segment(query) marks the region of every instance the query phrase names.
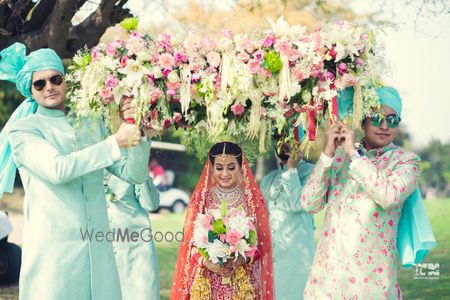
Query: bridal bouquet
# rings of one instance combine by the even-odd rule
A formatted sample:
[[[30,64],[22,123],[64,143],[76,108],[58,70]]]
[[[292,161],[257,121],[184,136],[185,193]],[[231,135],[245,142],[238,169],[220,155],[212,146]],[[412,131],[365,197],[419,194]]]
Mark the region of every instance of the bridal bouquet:
[[[229,260],[233,259],[237,259],[238,255],[245,257],[251,257],[257,249],[257,236],[253,219],[246,216],[243,210],[239,208],[228,210],[225,202],[223,202],[220,209],[210,211],[210,214],[198,214],[194,224],[194,244],[204,259],[209,259],[211,262],[222,265]]]

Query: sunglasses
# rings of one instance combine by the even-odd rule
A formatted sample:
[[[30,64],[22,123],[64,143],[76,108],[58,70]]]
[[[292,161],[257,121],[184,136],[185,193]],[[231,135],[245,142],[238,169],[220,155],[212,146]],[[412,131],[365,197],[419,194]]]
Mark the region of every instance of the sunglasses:
[[[376,127],[380,127],[386,118],[387,124],[387,126],[392,129],[397,127],[401,121],[401,119],[398,115],[394,114],[387,115],[386,117],[382,117],[381,115],[377,114],[370,118],[372,126]]]
[[[36,80],[36,81],[32,83],[33,86],[36,91],[42,91],[46,86],[48,81],[52,84],[56,86],[58,86],[62,84],[64,80],[62,76],[59,74],[55,74],[49,78]]]

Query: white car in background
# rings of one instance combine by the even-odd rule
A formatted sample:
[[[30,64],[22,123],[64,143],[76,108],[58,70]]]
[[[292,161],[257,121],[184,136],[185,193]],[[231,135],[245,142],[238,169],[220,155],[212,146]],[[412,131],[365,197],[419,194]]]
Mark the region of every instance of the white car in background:
[[[190,200],[190,196],[184,191],[180,189],[173,187],[175,176],[174,172],[170,170],[166,170],[165,175],[167,179],[168,185],[164,190],[160,190],[160,206],[158,210],[162,208],[168,209],[172,212],[179,213],[183,212],[186,208]]]

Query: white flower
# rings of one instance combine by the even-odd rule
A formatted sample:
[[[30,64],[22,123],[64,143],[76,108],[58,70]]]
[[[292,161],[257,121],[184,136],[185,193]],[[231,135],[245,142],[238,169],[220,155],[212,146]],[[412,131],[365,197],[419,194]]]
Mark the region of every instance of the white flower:
[[[228,257],[231,253],[229,249],[227,244],[223,243],[219,240],[215,239],[213,243],[208,243],[205,248],[209,256],[209,258],[212,262],[217,264],[219,262],[218,258],[222,258],[223,262],[226,262]]]
[[[244,216],[246,215],[240,214],[238,214],[234,216],[229,218],[226,226],[228,230],[235,230],[242,233],[245,238],[248,238],[249,234],[249,226],[248,224],[250,220],[251,222],[251,218]]]
[[[130,86],[130,87],[135,85],[136,84],[141,84],[143,79],[144,75],[148,75],[150,73],[149,70],[140,63],[138,61],[132,60],[131,59],[127,61],[127,65],[125,68],[121,69],[118,70],[119,73],[126,75],[125,79],[123,80],[125,84],[125,85]]]
[[[287,38],[290,40],[297,40],[304,36],[305,30],[306,32],[306,27],[300,26],[301,25],[290,26],[288,23],[284,18],[285,17],[281,17],[275,22],[269,18],[268,21],[271,25],[273,31],[277,37],[282,37]]]
[[[246,253],[244,253],[251,250],[251,249],[248,243],[243,239],[241,239],[236,245],[237,251],[241,256],[246,257]]]

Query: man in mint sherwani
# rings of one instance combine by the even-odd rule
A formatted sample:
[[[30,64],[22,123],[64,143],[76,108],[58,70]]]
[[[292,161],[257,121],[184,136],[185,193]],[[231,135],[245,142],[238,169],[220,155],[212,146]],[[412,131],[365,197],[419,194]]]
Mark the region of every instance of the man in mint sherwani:
[[[101,122],[90,122],[84,119],[82,126],[77,129],[65,113],[64,102],[66,87],[62,77],[64,70],[60,59],[52,49],[40,49],[26,56],[24,45],[17,43],[0,52],[0,79],[13,81],[21,93],[27,98],[14,113],[0,136],[1,163],[0,192],[11,191],[14,180],[15,165],[19,170],[25,190],[24,209],[23,254],[20,281],[20,299],[65,299],[121,299],[120,285],[112,245],[100,236],[109,230],[103,182],[103,172],[105,167],[112,173],[131,183],[142,183],[147,177],[147,168],[150,143],[142,140],[136,126],[123,123],[117,133],[105,139]],[[133,117],[134,109],[127,101],[122,112],[125,118]],[[85,233],[92,234],[90,239]]]
[[[273,257],[275,292],[275,299],[280,300],[303,299],[303,292],[314,255],[314,230],[313,217],[304,210],[300,202],[303,187],[312,171],[313,165],[302,160],[302,153],[298,153],[295,159],[290,153],[290,145],[285,142],[277,153],[279,163],[279,167],[261,179],[261,190],[268,207],[270,224],[272,236]],[[280,137],[275,135],[273,139],[277,140]]]
[[[159,206],[160,197],[159,192],[155,186],[151,177],[149,175],[143,184],[133,185],[127,183],[108,172],[105,177],[105,185],[107,189],[107,204],[111,230],[119,231],[117,230],[139,233],[140,237],[136,242],[117,240],[114,241],[113,245],[118,271],[121,283],[122,295],[123,300],[160,300],[160,286],[157,257],[148,212],[157,209]]]

